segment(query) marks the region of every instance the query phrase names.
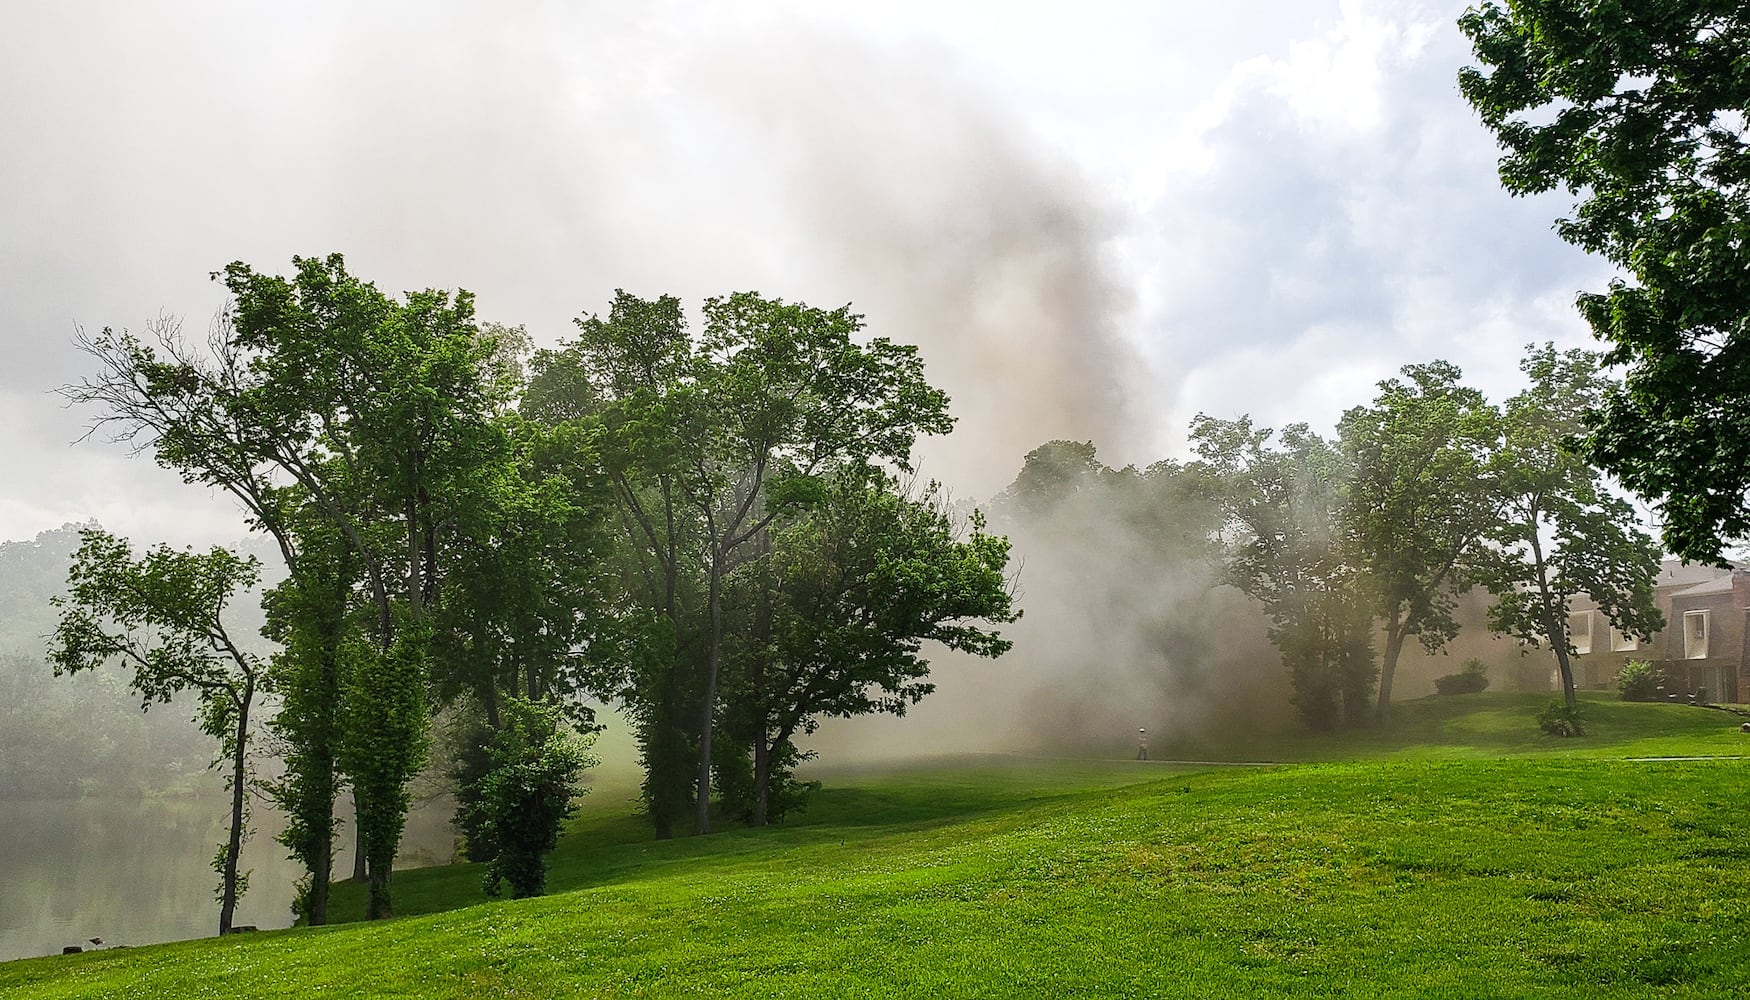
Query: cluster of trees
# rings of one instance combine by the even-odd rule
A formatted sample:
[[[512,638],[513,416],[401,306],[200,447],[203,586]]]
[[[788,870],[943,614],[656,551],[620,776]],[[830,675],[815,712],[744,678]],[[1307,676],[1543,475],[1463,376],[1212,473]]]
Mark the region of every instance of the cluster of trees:
[[[1602,473],[1575,450],[1575,438],[1608,386],[1597,353],[1532,347],[1521,364],[1530,384],[1498,407],[1462,383],[1459,369],[1445,362],[1406,366],[1401,377],[1382,381],[1374,402],[1347,410],[1330,441],[1297,424],[1277,435],[1246,420],[1222,421],[1200,415],[1191,431],[1200,466],[1222,504],[1231,543],[1230,581],[1261,601],[1293,682],[1297,707],[1316,728],[1356,724],[1370,714],[1389,715],[1396,664],[1408,638],[1437,651],[1457,634],[1456,597],[1474,585],[1493,595],[1488,625],[1533,647],[1548,646],[1556,654],[1566,705],[1576,704],[1566,612],[1573,597],[1588,594],[1620,631],[1646,638],[1664,626],[1652,594],[1661,554],[1628,502],[1609,490]],[[1366,707],[1377,677],[1376,708]],[[1375,667],[1375,637],[1385,643]]]
[[[1516,196],[1565,189],[1576,198],[1573,214],[1555,225],[1561,237],[1621,268],[1606,290],[1579,294],[1578,308],[1608,352],[1532,350],[1521,364],[1531,384],[1498,409],[1459,382],[1459,371],[1442,363],[1406,367],[1370,405],[1346,412],[1333,442],[1295,425],[1277,435],[1248,422],[1198,418],[1192,433],[1202,467],[1225,511],[1231,581],[1262,602],[1308,722],[1331,726],[1359,719],[1374,675],[1374,636],[1385,639],[1378,675],[1378,711],[1387,712],[1397,656],[1410,636],[1437,650],[1454,634],[1453,601],[1462,588],[1479,584],[1492,593],[1491,628],[1555,650],[1569,713],[1575,706],[1565,612],[1569,598],[1586,593],[1622,632],[1645,638],[1664,625],[1650,595],[1659,553],[1628,505],[1605,485],[1606,473],[1655,505],[1669,552],[1722,565],[1726,545],[1750,537],[1750,440],[1743,415],[1750,401],[1750,119],[1750,78],[1743,70],[1750,47],[1750,12],[1737,1],[1669,0],[1624,5],[1568,0],[1482,0],[1459,19],[1481,65],[1460,71],[1460,90],[1504,148],[1500,180]],[[1621,382],[1603,376],[1605,365],[1627,369]]]
[[[145,701],[195,691],[203,725],[224,747],[234,798],[232,836],[220,853],[224,933],[238,887],[253,705],[267,691],[285,775],[270,789],[290,820],[281,840],[308,872],[297,906],[310,924],[326,921],[339,795],[350,789],[372,918],[390,913],[390,871],[409,804],[409,782],[429,761],[431,714],[445,708],[474,721],[453,765],[471,857],[488,862],[488,891],[541,892],[549,851],[588,758],[589,699],[615,704],[634,722],[646,769],[645,798],[658,835],[709,830],[714,811],[766,824],[797,802],[795,739],[825,716],[903,710],[930,691],[924,642],[993,657],[1008,648],[995,626],[1012,621],[1007,541],[950,512],[934,489],[902,483],[916,436],[949,431],[948,398],[927,383],[914,349],[859,336],[861,317],[743,293],[706,301],[696,335],[676,299],[617,295],[607,316],[580,319],[577,340],[532,356],[525,331],[476,321],[468,292],[384,294],[333,257],[298,259],[289,278],[234,264],[216,274],[233,299],[202,345],[165,323],[148,340],[110,330],[80,340],[99,370],[64,393],[101,409],[96,422],[192,482],[228,491],[280,554],[286,574],[263,598],[271,656],[255,655],[227,627],[223,610],[256,581],[259,564],[225,550],[145,552],[95,528],[83,533],[51,654],[59,671],[126,662]]]
[[[608,316],[583,319],[578,340],[532,359],[522,330],[476,323],[467,293],[383,294],[332,258],[299,260],[291,279],[234,264],[218,275],[235,299],[203,349],[165,327],[154,345],[110,330],[83,343],[101,370],[67,392],[188,481],[229,491],[278,550],[288,574],[265,599],[273,656],[258,656],[227,629],[222,610],[257,579],[258,564],[229,552],[146,551],[92,529],[76,555],[51,658],[66,671],[129,663],[135,692],[150,702],[193,690],[232,767],[234,832],[217,859],[234,902],[253,703],[271,689],[287,772],[274,791],[292,819],[283,841],[310,870],[301,905],[311,923],[325,919],[337,796],[351,787],[374,917],[389,912],[389,871],[434,707],[460,706],[480,716],[475,764],[458,763],[470,840],[514,892],[539,891],[539,863],[587,757],[553,712],[585,695],[619,704],[636,724],[657,835],[711,828],[713,802],[753,823],[769,822],[795,803],[796,737],[823,716],[902,710],[930,691],[923,642],[993,657],[1008,647],[994,627],[1015,618],[1004,576],[1008,542],[950,514],[934,490],[901,485],[915,437],[949,430],[947,399],[924,380],[915,352],[878,339],[859,343],[860,317],[744,294],[706,301],[696,336],[675,300],[618,295]],[[1554,648],[1571,708],[1567,600],[1588,593],[1623,632],[1645,636],[1661,625],[1650,594],[1658,553],[1597,469],[1656,502],[1672,552],[1717,562],[1727,541],[1750,536],[1750,437],[1743,433],[1750,337],[1750,84],[1742,70],[1750,26],[1743,4],[1716,0],[1483,2],[1460,19],[1484,68],[1461,72],[1461,90],[1506,149],[1501,179],[1514,194],[1566,188],[1579,198],[1560,235],[1618,265],[1625,276],[1578,305],[1627,378],[1613,384],[1588,352],[1531,351],[1526,391],[1494,407],[1444,363],[1412,366],[1341,420],[1335,438],[1200,416],[1191,429],[1197,460],[1122,474],[1207,514],[1185,551],[1211,545],[1229,580],[1261,604],[1308,722],[1335,727],[1388,708],[1397,658],[1409,638],[1436,649],[1453,635],[1455,595],[1478,584],[1494,593],[1493,628]],[[1088,446],[1056,441],[1032,455],[1010,499],[1038,517],[1053,494],[1107,476]]]
[[[1396,666],[1408,640],[1438,651],[1458,633],[1454,612],[1461,593],[1479,585],[1494,595],[1488,625],[1498,631],[1555,651],[1568,705],[1575,703],[1566,610],[1573,597],[1589,594],[1619,630],[1645,638],[1664,626],[1652,594],[1661,554],[1627,502],[1609,490],[1599,470],[1574,450],[1586,417],[1608,389],[1597,353],[1533,346],[1522,362],[1528,386],[1498,407],[1461,382],[1461,371],[1446,362],[1407,366],[1400,377],[1381,382],[1375,400],[1345,412],[1331,440],[1300,424],[1273,431],[1249,420],[1198,416],[1190,430],[1194,461],[1160,462],[1144,471],[1107,469],[1096,460],[1092,443],[1052,442],[1034,451],[998,509],[1036,519],[1066,509],[1065,499],[1100,486],[1142,502],[1117,512],[1130,520],[1153,509],[1156,540],[1184,564],[1206,563],[1220,568],[1207,579],[1231,584],[1255,600],[1290,679],[1294,704],[1306,723],[1318,730],[1349,726],[1389,713]]]

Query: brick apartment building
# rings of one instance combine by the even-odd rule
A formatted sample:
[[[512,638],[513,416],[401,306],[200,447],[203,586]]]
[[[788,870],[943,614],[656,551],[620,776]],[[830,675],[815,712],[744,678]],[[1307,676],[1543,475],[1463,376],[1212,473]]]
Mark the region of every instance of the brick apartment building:
[[[1666,560],[1656,581],[1655,600],[1666,619],[1666,627],[1649,641],[1639,642],[1611,628],[1604,614],[1587,598],[1576,599],[1570,608],[1569,627],[1576,653],[1572,660],[1576,686],[1582,690],[1614,690],[1616,674],[1628,660],[1648,660],[1665,670],[1670,693],[1684,699],[1693,691],[1710,701],[1736,703],[1750,698],[1750,570],[1719,568]],[[1475,656],[1487,665],[1492,690],[1557,690],[1556,657],[1548,648],[1527,649],[1515,640],[1488,632],[1486,622],[1489,595],[1477,590],[1462,597],[1457,613],[1462,632],[1443,654],[1428,654],[1410,644],[1403,653],[1394,689],[1399,697],[1413,698],[1434,692],[1433,678],[1457,671],[1464,660]]]

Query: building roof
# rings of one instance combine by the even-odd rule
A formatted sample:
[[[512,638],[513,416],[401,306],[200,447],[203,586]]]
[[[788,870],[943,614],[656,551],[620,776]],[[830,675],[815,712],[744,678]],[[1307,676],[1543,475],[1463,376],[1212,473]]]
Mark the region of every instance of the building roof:
[[[1674,592],[1671,596],[1676,597],[1698,596],[1723,593],[1730,593],[1733,589],[1733,577],[1731,571],[1726,571],[1724,576]]]
[[[1722,568],[1699,563],[1689,563],[1676,559],[1667,559],[1662,561],[1660,569],[1655,581],[1655,588],[1692,587],[1699,584],[1714,583],[1721,579],[1725,579],[1728,590],[1731,573],[1734,567]]]

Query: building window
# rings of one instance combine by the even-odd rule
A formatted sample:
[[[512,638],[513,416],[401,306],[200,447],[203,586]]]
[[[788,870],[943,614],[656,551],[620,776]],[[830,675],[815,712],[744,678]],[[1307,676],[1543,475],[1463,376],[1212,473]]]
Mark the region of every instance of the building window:
[[[1574,612],[1569,615],[1569,636],[1573,652],[1577,655],[1589,654],[1592,650],[1593,639],[1592,634],[1593,611]]]
[[[1684,654],[1686,659],[1706,659],[1709,654],[1709,611],[1686,611],[1683,616],[1684,640]]]
[[[1618,652],[1634,651],[1639,649],[1639,640],[1635,637],[1612,627],[1610,631],[1611,637],[1611,650]]]

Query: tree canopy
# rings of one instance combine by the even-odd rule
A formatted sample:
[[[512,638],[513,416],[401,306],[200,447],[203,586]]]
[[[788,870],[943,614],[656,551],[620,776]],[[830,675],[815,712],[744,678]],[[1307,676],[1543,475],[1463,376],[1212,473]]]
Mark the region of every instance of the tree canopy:
[[[1496,517],[1495,499],[1483,474],[1497,431],[1497,413],[1477,391],[1460,383],[1461,371],[1448,362],[1404,366],[1401,378],[1383,380],[1374,403],[1347,410],[1339,424],[1339,445],[1351,470],[1340,514],[1367,601],[1384,632],[1378,699],[1378,713],[1389,716],[1396,664],[1406,639],[1415,636],[1430,650],[1438,650],[1458,632],[1453,613],[1466,559]]]
[[[1548,646],[1556,656],[1567,707],[1577,705],[1567,615],[1577,597],[1589,598],[1621,632],[1646,640],[1665,626],[1652,594],[1661,556],[1652,539],[1639,529],[1633,507],[1609,490],[1602,473],[1571,447],[1585,416],[1608,386],[1596,354],[1582,350],[1556,351],[1553,345],[1531,346],[1521,365],[1531,384],[1503,404],[1501,440],[1488,458],[1487,477],[1500,513],[1468,560],[1468,578],[1487,587],[1496,599],[1488,614],[1491,627],[1535,646]]]
[[[1573,213],[1555,224],[1562,238],[1617,265],[1625,275],[1578,297],[1578,307],[1596,335],[1610,346],[1605,363],[1627,366],[1623,382],[1607,391],[1591,418],[1586,444],[1592,458],[1658,507],[1667,549],[1687,558],[1719,562],[1726,544],[1750,536],[1750,340],[1750,130],[1750,10],[1737,0],[1641,0],[1631,3],[1588,0],[1488,0],[1468,10],[1459,22],[1481,64],[1459,72],[1460,89],[1505,150],[1499,166],[1502,183],[1515,196],[1564,189],[1575,198]]]
[[[689,791],[695,832],[707,832],[725,642],[724,585],[732,569],[749,558],[746,549],[782,518],[801,516],[824,502],[832,469],[872,463],[908,470],[916,437],[951,430],[947,396],[927,382],[917,350],[881,337],[860,338],[864,320],[848,307],[827,310],[746,292],[705,300],[698,335],[691,333],[678,299],[647,299],[618,291],[606,317],[584,316],[575,342],[537,354],[523,412],[556,427],[572,427],[599,440],[628,550],[620,575],[635,603],[622,634],[636,638],[618,676],[603,678],[602,693],[619,698],[638,719],[648,775],[646,795],[660,835],[668,834]],[[694,762],[689,776],[679,764],[688,755]]]
[[[1271,623],[1268,635],[1283,657],[1298,712],[1310,727],[1321,730],[1358,724],[1370,715],[1370,697],[1378,672],[1373,653],[1373,616],[1360,575],[1358,554],[1342,517],[1344,494],[1352,475],[1347,454],[1303,425],[1291,425],[1280,432],[1254,426],[1249,417],[1221,420],[1199,414],[1190,433],[1199,460],[1196,468],[1226,519],[1228,581],[1261,603]]]
[[[1006,571],[1009,555],[1008,539],[986,533],[983,517],[975,511],[963,529],[945,507],[939,489],[932,484],[911,496],[891,475],[859,463],[833,471],[821,501],[803,513],[774,523],[762,537],[759,554],[735,569],[726,585],[742,619],[730,647],[732,700],[728,713],[742,725],[738,737],[751,749],[753,793],[749,819],[756,826],[769,819],[774,763],[794,758],[793,736],[814,731],[820,718],[882,713],[901,715],[933,690],[924,643],[983,657],[999,657],[1012,646],[994,627],[1017,620]]]

